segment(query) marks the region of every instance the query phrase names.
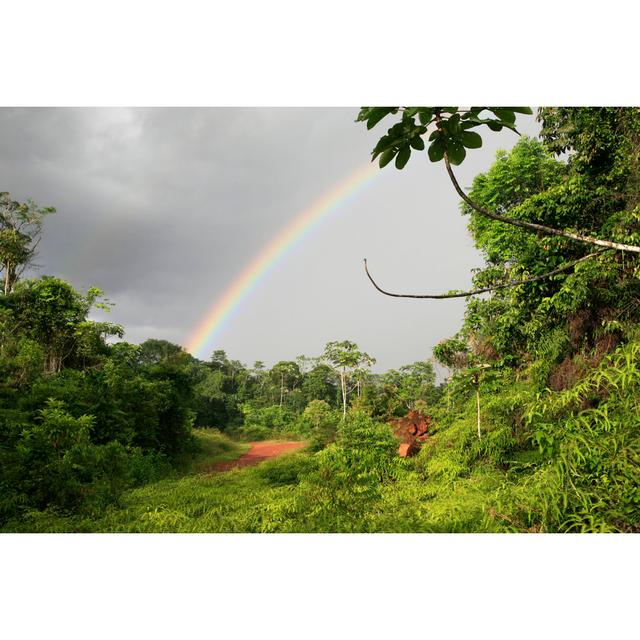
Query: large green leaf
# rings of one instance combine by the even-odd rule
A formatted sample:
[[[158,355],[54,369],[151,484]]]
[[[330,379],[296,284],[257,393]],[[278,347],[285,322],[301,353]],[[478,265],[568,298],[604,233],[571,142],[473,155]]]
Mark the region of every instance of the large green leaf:
[[[428,153],[429,159],[433,162],[441,161],[444,156],[445,148],[444,143],[441,137],[437,137],[428,148]]]
[[[412,147],[417,150],[424,150],[425,146],[424,140],[418,135],[411,138],[410,143],[411,147]]]
[[[401,148],[396,158],[395,165],[397,169],[403,169],[407,163],[410,157],[411,153],[411,149],[409,145],[406,145]]]
[[[474,149],[482,147],[482,137],[478,133],[471,131],[463,131],[461,138],[462,143],[465,147]]]
[[[381,107],[373,109],[367,121],[367,129],[369,130],[373,128],[379,121],[394,110],[393,108],[385,107]]]
[[[380,157],[379,164],[380,168],[382,168],[388,164],[393,159],[397,152],[396,149],[388,149],[382,153]]]
[[[460,165],[463,161],[466,156],[466,151],[463,145],[459,139],[449,138],[446,145],[447,150],[449,159],[452,165]]]
[[[388,135],[385,135],[380,138],[378,142],[374,148],[372,152],[374,158],[385,150],[390,146],[390,139]]]
[[[366,121],[367,130],[373,128],[382,118],[391,113],[395,113],[398,111],[398,107],[362,107],[355,122],[362,121]]]
[[[420,108],[418,112],[418,116],[421,124],[426,125],[430,122],[433,116],[434,108]]]
[[[511,110],[506,108],[491,108],[490,111],[492,111],[499,119],[505,123],[514,124],[516,117],[515,113]]]

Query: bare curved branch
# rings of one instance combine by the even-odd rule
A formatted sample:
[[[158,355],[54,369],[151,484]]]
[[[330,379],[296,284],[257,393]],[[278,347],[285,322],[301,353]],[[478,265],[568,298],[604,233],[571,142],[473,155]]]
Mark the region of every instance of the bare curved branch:
[[[468,297],[488,292],[517,286],[541,280],[552,276],[567,270],[581,262],[602,254],[607,250],[602,250],[587,255],[548,272],[547,273],[517,281],[513,281],[488,287],[477,289],[471,291],[445,294],[401,294],[389,292],[381,288],[374,280],[369,272],[366,257],[364,260],[365,272],[371,282],[376,289],[383,294],[391,297],[402,298],[431,299],[444,299]]]
[[[461,188],[452,170],[447,152],[445,150],[444,159],[446,168],[451,181],[456,191],[463,200],[479,214],[504,223],[545,234],[568,238],[573,240],[611,249],[640,253],[640,246],[624,244],[595,238],[557,229],[543,225],[510,218],[497,214],[486,209],[473,202]]]

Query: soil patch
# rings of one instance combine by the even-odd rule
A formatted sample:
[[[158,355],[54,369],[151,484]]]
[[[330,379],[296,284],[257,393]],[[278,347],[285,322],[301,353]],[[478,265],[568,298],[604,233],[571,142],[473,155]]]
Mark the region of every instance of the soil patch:
[[[252,442],[248,443],[251,447],[248,451],[239,458],[232,461],[224,461],[217,463],[213,466],[213,471],[228,471],[236,467],[242,467],[255,465],[268,459],[293,451],[303,448],[306,443],[297,441],[278,442],[268,441]]]

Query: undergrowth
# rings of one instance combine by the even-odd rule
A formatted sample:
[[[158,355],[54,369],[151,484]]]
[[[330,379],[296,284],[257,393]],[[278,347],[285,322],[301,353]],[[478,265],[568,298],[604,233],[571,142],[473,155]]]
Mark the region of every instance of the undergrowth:
[[[417,457],[405,461],[396,456],[396,443],[389,427],[357,412],[339,427],[335,442],[316,453],[309,449],[284,455],[261,465],[211,474],[212,462],[236,458],[246,447],[215,431],[199,432],[201,452],[180,477],[171,477],[125,492],[119,504],[109,507],[100,519],[83,516],[64,517],[48,511],[30,512],[19,522],[9,523],[4,530],[23,531],[202,532],[586,532],[638,531],[640,520],[640,490],[637,472],[640,462],[640,343],[635,342],[621,346],[574,386],[564,391],[537,391],[538,380],[527,379],[481,389],[482,431],[478,439],[474,396],[459,398],[454,418],[439,421]]]

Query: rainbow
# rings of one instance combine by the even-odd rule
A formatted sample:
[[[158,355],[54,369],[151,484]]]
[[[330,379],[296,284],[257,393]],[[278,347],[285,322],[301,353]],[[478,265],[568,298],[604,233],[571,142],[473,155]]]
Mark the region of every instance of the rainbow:
[[[186,349],[195,356],[204,357],[207,348],[211,348],[215,340],[242,303],[257,287],[283,258],[297,245],[307,237],[332,213],[336,211],[351,199],[380,172],[376,164],[367,164],[333,187],[298,215],[272,239],[270,243],[243,269],[208,311],[203,319],[186,340]]]

